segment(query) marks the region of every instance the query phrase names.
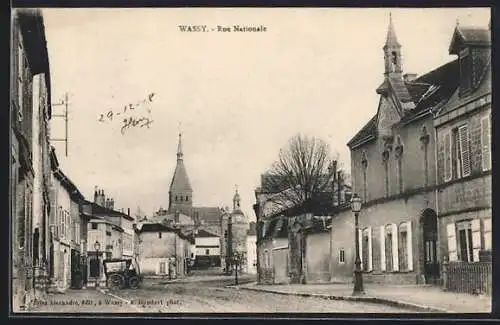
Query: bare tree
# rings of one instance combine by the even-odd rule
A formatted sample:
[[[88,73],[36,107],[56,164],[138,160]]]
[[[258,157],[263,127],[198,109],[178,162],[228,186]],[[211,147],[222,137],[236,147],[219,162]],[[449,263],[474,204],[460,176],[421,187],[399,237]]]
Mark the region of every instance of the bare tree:
[[[332,184],[336,177],[338,155],[333,156],[331,152],[330,147],[326,142],[318,138],[297,134],[289,140],[288,145],[280,150],[279,157],[265,176],[265,187],[272,193],[268,199],[274,206],[273,210],[280,211],[296,207],[301,207],[306,212],[310,212],[314,205],[322,201],[332,193]]]

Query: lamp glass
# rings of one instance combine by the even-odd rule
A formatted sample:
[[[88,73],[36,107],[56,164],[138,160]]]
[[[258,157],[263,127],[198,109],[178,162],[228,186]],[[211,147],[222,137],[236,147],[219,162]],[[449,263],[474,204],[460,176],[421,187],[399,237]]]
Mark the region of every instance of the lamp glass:
[[[354,194],[351,200],[351,208],[353,212],[358,213],[360,212],[361,208],[361,201],[360,197],[356,194]]]
[[[96,251],[100,250],[100,244],[97,240],[94,244],[94,247]]]

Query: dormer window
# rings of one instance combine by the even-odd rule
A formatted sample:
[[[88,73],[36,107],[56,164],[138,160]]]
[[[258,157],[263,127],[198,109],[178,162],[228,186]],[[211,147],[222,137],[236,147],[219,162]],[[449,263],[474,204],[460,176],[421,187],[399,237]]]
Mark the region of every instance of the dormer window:
[[[459,54],[460,72],[460,90],[459,92],[460,96],[465,96],[469,94],[471,90],[472,74],[472,56],[468,47],[466,47],[461,50]]]

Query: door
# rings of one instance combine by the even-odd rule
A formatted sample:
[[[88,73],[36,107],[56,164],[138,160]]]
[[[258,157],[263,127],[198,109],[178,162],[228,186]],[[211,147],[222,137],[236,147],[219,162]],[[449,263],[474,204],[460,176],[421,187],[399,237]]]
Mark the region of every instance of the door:
[[[437,257],[437,240],[438,236],[437,231],[437,217],[436,213],[432,210],[429,209],[424,211],[422,218],[423,235],[424,249],[424,274],[425,280],[427,284],[437,284],[440,276],[439,265]]]
[[[81,270],[82,270],[80,262],[80,252],[74,249],[71,249],[71,287],[74,288],[80,289],[82,287],[83,281],[83,275]]]

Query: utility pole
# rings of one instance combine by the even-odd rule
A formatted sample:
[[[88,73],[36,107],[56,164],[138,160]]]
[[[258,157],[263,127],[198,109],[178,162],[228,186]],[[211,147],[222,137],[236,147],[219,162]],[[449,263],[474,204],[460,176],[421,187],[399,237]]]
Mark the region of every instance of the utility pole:
[[[68,155],[68,107],[69,103],[68,102],[68,93],[66,92],[64,96],[64,98],[62,102],[57,103],[53,103],[52,106],[63,106],[64,104],[64,110],[63,114],[55,114],[51,116],[53,117],[57,117],[64,118],[65,126],[65,137],[63,138],[59,138],[51,139],[51,141],[61,141],[65,142],[65,154],[66,158]]]
[[[227,248],[227,260],[226,265],[227,263],[226,269],[229,275],[231,270],[233,254],[232,251],[232,217],[230,214],[228,217],[228,232],[227,243],[228,241]]]

